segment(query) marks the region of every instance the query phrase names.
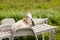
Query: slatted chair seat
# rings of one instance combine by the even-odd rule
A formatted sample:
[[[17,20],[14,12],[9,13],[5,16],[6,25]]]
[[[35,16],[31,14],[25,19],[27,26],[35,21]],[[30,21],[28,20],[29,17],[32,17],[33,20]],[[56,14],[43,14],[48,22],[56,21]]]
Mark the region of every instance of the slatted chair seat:
[[[5,38],[9,38],[9,40],[11,39],[11,34],[12,36],[11,31],[9,31],[11,25],[0,25],[0,40],[4,39]]]
[[[35,33],[39,33],[39,32],[51,30],[51,29],[55,29],[56,28],[47,24],[39,24],[41,25],[37,25],[31,28],[33,29]]]
[[[8,38],[10,34],[11,37],[12,33],[11,35],[10,31],[4,31],[6,32],[1,31],[0,33],[0,37],[5,38],[8,36]]]

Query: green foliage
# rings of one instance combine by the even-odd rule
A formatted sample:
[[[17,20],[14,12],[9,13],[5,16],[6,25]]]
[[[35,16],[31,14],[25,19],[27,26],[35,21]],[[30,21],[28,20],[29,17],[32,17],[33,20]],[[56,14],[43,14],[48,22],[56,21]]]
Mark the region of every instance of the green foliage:
[[[52,0],[47,0],[49,2]]]
[[[60,16],[58,15],[60,15],[59,11],[56,11],[52,9],[40,9],[38,10],[31,10],[30,12],[32,13],[33,17],[38,18],[49,18],[49,22],[50,20],[49,25],[51,23],[56,25],[60,25]],[[24,18],[25,12],[18,10],[14,10],[10,9],[12,10],[5,10],[0,12],[0,20],[1,20],[5,18],[13,18],[17,21],[23,18]],[[26,10],[26,12],[27,12],[27,11]]]
[[[0,0],[0,10],[4,10],[13,9],[17,10],[15,9],[24,10],[28,10],[33,9],[46,8],[51,8],[57,6],[55,5],[60,5],[60,0],[6,0],[8,1],[4,0]]]
[[[4,19],[5,18],[13,18],[17,21],[23,18],[25,16],[18,10],[19,11],[10,10],[6,11],[8,10],[3,10],[5,11],[0,12],[0,20]]]

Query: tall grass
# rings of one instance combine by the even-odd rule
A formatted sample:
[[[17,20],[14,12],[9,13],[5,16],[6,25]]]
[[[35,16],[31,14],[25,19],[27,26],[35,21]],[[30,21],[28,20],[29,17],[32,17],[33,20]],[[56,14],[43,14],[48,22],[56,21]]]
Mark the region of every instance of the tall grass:
[[[41,9],[37,10],[30,10],[31,13],[33,17],[38,18],[48,18],[49,20],[49,24],[53,23],[55,25],[60,25],[60,15],[59,17],[60,13],[60,12],[52,9]],[[25,11],[15,10],[4,10],[0,12],[0,20],[1,20],[5,18],[13,18],[17,21],[24,18],[24,17],[27,12],[28,11],[23,12]]]

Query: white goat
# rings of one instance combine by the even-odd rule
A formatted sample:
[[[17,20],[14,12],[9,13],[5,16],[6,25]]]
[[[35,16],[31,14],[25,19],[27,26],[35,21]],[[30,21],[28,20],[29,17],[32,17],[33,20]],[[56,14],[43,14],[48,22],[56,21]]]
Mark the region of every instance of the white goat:
[[[11,28],[13,28],[11,29],[15,31],[21,28],[28,27],[32,25],[32,16],[29,12],[25,17],[24,19],[20,20],[14,24],[13,24]]]

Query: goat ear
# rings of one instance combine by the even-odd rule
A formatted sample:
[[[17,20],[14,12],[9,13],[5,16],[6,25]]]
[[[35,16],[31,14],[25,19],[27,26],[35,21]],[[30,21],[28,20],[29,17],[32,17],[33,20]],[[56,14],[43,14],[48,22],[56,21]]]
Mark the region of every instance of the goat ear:
[[[32,21],[32,26],[35,26],[35,24],[33,20]]]

